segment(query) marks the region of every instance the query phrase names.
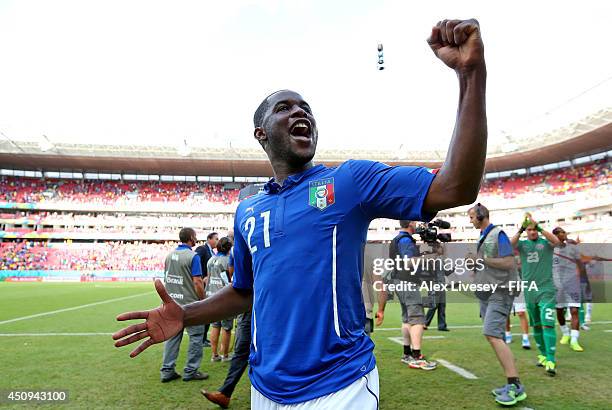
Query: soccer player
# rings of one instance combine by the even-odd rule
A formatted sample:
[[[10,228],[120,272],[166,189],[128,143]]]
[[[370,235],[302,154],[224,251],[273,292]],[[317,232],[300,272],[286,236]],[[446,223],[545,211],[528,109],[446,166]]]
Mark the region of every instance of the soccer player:
[[[485,100],[486,71],[483,46],[477,20],[443,20],[433,27],[428,42],[436,56],[457,73],[460,89],[457,122],[446,161],[436,175],[421,167],[392,167],[376,162],[351,160],[333,168],[313,164],[318,137],[316,121],[310,106],[298,93],[286,90],[275,92],[264,99],[254,114],[254,136],[268,156],[274,175],[262,192],[241,202],[235,214],[234,272],[233,283],[210,298],[184,307],[173,302],[159,280],[154,283],[164,304],[156,309],[119,315],[118,320],[147,319],[113,334],[117,347],[145,339],[129,356],[134,357],[150,346],[174,335],[185,325],[209,323],[244,312],[252,306],[252,340],[250,360],[251,404],[252,409],[284,409],[297,403],[301,409],[378,409],[379,391],[378,376],[371,339],[364,332],[365,313],[361,293],[361,263],[369,223],[376,218],[430,220],[437,211],[473,202],[477,195],[484,168],[487,138]],[[338,95],[336,104],[356,104]],[[359,121],[357,116],[346,119],[348,125]]]
[[[561,243],[554,251],[553,262],[553,277],[557,291],[557,318],[563,334],[559,344],[566,345],[569,343],[570,347],[573,351],[580,352],[584,350],[578,341],[579,335],[579,310],[581,303],[581,286],[577,267],[581,275],[584,275],[585,268],[580,258],[580,254],[576,245],[571,243],[566,242],[567,238],[567,234],[561,227],[557,227],[552,232],[558,238]],[[565,314],[565,308],[569,308],[571,316],[571,332],[566,323]]]
[[[521,292],[515,299],[513,302],[513,306],[512,310],[519,318],[519,322],[522,333],[522,341],[521,345],[523,349],[527,350],[531,350],[531,345],[529,339],[529,328],[526,310],[526,305],[524,296],[524,292]],[[511,324],[509,319],[506,326],[506,335],[505,340],[508,344],[512,342]]]
[[[522,279],[530,284],[535,284],[537,289],[525,289],[525,297],[530,323],[534,331],[534,338],[540,351],[538,358],[537,365],[546,369],[547,375],[556,376],[556,363],[555,359],[556,343],[555,318],[556,290],[552,276],[552,260],[553,248],[559,245],[560,241],[556,236],[542,228],[528,212],[520,229],[511,240],[512,245],[518,249],[521,260]],[[521,235],[527,230],[527,240],[519,240]],[[540,237],[540,232],[545,238]]]
[[[519,296],[516,296],[513,302],[513,311],[519,318],[520,327],[522,331],[522,348],[527,350],[531,349],[529,338],[529,327],[526,310],[526,306],[524,292],[520,292]],[[506,335],[505,339],[508,344],[512,342],[511,324],[509,319],[506,326]],[[519,268],[519,276],[522,281],[522,273],[520,269],[521,260],[519,255],[515,254],[515,259]]]

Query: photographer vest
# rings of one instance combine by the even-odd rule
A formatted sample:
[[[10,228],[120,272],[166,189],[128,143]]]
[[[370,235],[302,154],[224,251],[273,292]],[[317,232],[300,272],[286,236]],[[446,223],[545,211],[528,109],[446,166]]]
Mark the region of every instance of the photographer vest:
[[[389,259],[395,260],[398,255],[403,259],[403,255],[399,255],[399,241],[404,238],[409,238],[416,247],[416,243],[410,234],[404,231],[400,231],[398,235],[392,240],[389,246]],[[391,278],[402,281],[415,282],[420,282],[419,276],[403,269],[399,270],[397,268],[397,264],[393,263],[395,264],[391,273]],[[408,257],[418,256],[416,255],[408,255]]]
[[[479,284],[496,284],[503,288],[508,288],[508,281],[514,281],[518,280],[518,272],[516,267],[508,270],[493,268],[489,266],[485,266],[481,271],[477,269],[475,274],[474,283]],[[483,242],[479,242],[477,254],[477,259],[488,258],[498,258],[498,239],[499,235],[502,230],[499,226],[494,226],[489,232]]]
[[[208,277],[208,282],[205,293],[207,297],[212,296],[230,283],[229,281],[227,272],[229,264],[229,254],[218,254],[210,258],[207,265]]]
[[[183,305],[194,302],[199,300],[192,277],[192,261],[196,253],[190,249],[176,249],[166,256],[165,265],[165,286],[168,293],[179,305]]]

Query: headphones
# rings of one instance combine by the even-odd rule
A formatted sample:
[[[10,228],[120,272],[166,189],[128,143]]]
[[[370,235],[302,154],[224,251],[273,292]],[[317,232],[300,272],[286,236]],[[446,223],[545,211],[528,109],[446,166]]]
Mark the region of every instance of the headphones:
[[[484,207],[481,203],[477,203],[474,208],[476,215],[477,220],[481,222],[488,216],[487,213],[489,212],[486,212]]]

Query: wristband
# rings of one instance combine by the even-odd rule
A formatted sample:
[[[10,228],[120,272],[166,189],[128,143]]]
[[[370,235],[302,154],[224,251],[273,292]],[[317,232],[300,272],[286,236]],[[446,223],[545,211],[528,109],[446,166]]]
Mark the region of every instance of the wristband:
[[[537,223],[535,227],[537,231],[541,233],[543,229],[538,224]]]
[[[521,234],[526,230],[525,228],[521,226],[521,228],[519,230],[519,234]]]

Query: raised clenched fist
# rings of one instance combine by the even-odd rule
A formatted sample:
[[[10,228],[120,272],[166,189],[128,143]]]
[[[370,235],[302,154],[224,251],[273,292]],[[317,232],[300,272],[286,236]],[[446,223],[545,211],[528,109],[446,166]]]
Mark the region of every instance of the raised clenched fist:
[[[474,69],[484,67],[484,48],[481,36],[479,23],[474,19],[468,20],[444,20],[437,23],[432,29],[431,34],[427,41],[436,56],[448,66],[457,71],[468,72]]]

